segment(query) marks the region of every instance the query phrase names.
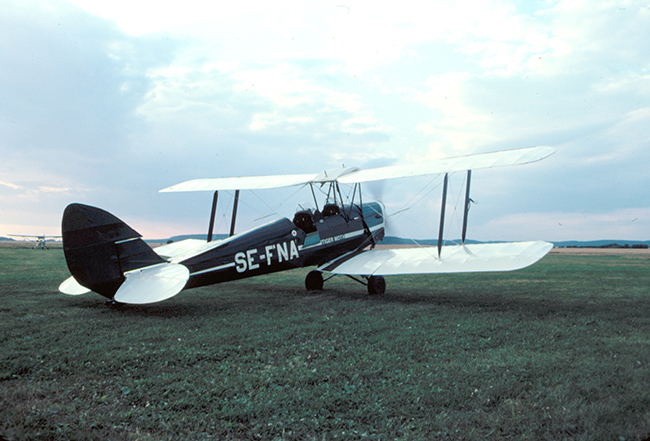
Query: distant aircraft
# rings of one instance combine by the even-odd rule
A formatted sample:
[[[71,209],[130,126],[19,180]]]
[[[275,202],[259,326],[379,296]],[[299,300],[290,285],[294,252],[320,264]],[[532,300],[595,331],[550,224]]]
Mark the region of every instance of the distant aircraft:
[[[345,275],[365,285],[370,294],[383,294],[386,287],[384,276],[405,274],[476,272],[516,270],[535,263],[550,251],[552,244],[543,241],[482,244],[465,244],[470,194],[471,170],[539,161],[555,152],[554,148],[543,146],[459,157],[435,161],[370,169],[346,168],[312,174],[196,179],[165,188],[160,192],[214,191],[207,241],[189,239],[151,249],[138,233],[115,216],[99,208],[73,203],[66,208],[62,220],[63,249],[71,276],[58,287],[62,293],[77,295],[93,291],[117,303],[144,304],[165,300],[186,289],[302,267],[317,267],[306,275],[306,290],[321,290],[325,281],[336,275]],[[437,247],[379,249],[375,247],[385,235],[384,206],[379,202],[362,200],[361,183],[372,181],[444,173],[438,241]],[[240,190],[257,190],[291,186],[309,186],[316,208],[299,208],[292,220],[283,218],[239,234],[234,234]],[[443,231],[449,172],[467,172],[461,245],[443,246]],[[235,191],[230,232],[230,237],[222,240],[212,240],[218,193],[225,190]],[[351,184],[351,203],[345,203],[339,184]],[[324,204],[319,206],[315,190],[326,192]]]
[[[36,243],[32,249],[40,248],[41,249],[49,249],[46,244],[48,239],[61,239],[63,236],[57,236],[35,235],[23,235],[9,234],[9,236],[16,237],[29,238],[33,239]]]

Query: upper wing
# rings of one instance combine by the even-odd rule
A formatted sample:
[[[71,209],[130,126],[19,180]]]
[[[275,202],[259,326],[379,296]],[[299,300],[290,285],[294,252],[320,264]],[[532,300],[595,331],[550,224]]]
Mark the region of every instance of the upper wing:
[[[164,189],[160,192],[201,191],[234,190],[251,190],[277,188],[314,183],[338,182],[345,183],[357,183],[378,180],[408,177],[511,165],[523,164],[538,161],[545,158],[555,152],[556,148],[545,146],[519,149],[473,155],[423,162],[392,166],[363,170],[356,168],[345,168],[327,171],[317,174],[301,174],[219,178],[196,179],[180,183]]]
[[[196,179],[180,183],[161,190],[159,192],[205,191],[228,190],[252,190],[284,187],[303,184],[308,182],[318,176],[314,174],[297,174],[295,175],[278,175],[264,176],[242,177],[218,178]]]
[[[355,173],[346,175],[337,180],[343,183],[357,183],[378,180],[419,176],[494,167],[523,164],[542,160],[555,152],[556,148],[545,146],[534,147],[465,156],[408,164],[361,170]]]
[[[443,247],[439,258],[437,248],[433,247],[390,249],[379,249],[369,250],[347,258],[343,257],[321,266],[319,270],[336,274],[359,275],[388,275],[411,274],[444,273],[475,272],[508,271],[520,269],[533,264],[539,260],[554,247],[551,243],[538,241],[534,242],[519,242],[447,246]]]

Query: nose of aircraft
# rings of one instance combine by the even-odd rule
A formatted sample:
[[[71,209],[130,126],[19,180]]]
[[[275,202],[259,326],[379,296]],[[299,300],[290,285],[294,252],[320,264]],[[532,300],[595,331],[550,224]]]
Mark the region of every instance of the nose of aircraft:
[[[386,222],[385,215],[385,207],[383,203],[379,201],[377,201],[378,209],[378,214],[380,217],[382,226],[385,226],[385,220]]]

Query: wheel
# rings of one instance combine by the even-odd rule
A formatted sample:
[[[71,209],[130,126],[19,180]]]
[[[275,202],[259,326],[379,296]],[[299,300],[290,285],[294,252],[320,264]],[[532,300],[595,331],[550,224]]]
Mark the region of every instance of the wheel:
[[[312,270],[314,271],[309,272],[305,280],[305,286],[307,290],[311,291],[318,290],[322,290],[324,281],[323,282],[323,277],[321,272],[316,270]]]
[[[368,279],[368,283],[367,286],[369,295],[381,295],[385,293],[386,286],[386,282],[383,276],[370,276]]]

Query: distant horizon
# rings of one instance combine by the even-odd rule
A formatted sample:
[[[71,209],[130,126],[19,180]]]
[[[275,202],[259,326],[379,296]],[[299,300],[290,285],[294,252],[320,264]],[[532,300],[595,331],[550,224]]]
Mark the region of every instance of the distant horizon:
[[[650,239],[646,240],[610,239],[600,239],[596,240],[564,240],[560,241],[546,240],[544,241],[551,243],[556,247],[592,247],[601,248],[613,245],[620,247],[632,247],[636,245],[642,245],[650,247]],[[415,243],[428,246],[435,246],[437,243],[437,239],[412,239],[404,237],[392,236],[387,236],[380,243],[393,245],[402,244]],[[158,238],[150,239],[142,237],[146,243],[165,243],[171,240],[177,242],[187,239],[207,240],[207,234],[198,234],[190,234],[176,235],[166,238]],[[37,242],[37,239],[16,239],[4,236],[0,236],[0,241],[5,242]],[[467,239],[466,244],[494,243],[509,242],[507,241],[482,241]],[[462,243],[460,239],[444,239],[444,245],[452,245]],[[226,234],[213,234],[214,239],[224,239],[230,236]],[[62,243],[62,239],[47,239],[46,243]]]
[[[617,244],[621,245],[630,244],[643,244],[650,245],[650,239],[646,240],[614,239],[599,239],[595,240],[562,240],[558,241],[550,240],[544,240],[554,244],[569,244],[574,243],[589,244],[602,243],[603,245],[612,244]],[[437,243],[437,238],[421,239],[412,239],[407,237],[397,236],[386,236],[382,242],[401,241],[414,241],[421,244],[428,243]],[[162,239],[144,239],[152,242],[173,240],[176,238],[183,238],[174,241],[182,240],[186,238],[191,238],[204,240],[207,238],[207,234],[196,233],[198,234],[177,235]],[[487,240],[485,241],[467,239],[466,243],[479,243],[502,242],[507,242],[507,240],[491,241]],[[461,243],[460,237],[457,239],[444,239],[444,243]],[[227,238],[228,234],[214,234],[213,238]]]
[[[624,245],[627,244],[650,244],[650,239],[645,240],[629,239],[604,239],[582,240],[547,240],[539,239],[545,242],[555,243],[608,243]],[[147,242],[159,242],[171,240],[178,241],[188,239],[195,239],[206,240],[208,235],[205,233],[192,233],[188,234],[178,234],[164,238],[156,238],[150,239],[144,236],[141,237]],[[415,239],[403,236],[386,236],[382,242],[399,240],[400,241],[414,241],[419,243],[432,242],[437,243],[438,238],[419,239]],[[17,239],[5,236],[0,236],[0,240],[16,242],[33,242],[37,239],[21,238]],[[510,240],[483,240],[467,239],[466,243],[513,242]],[[217,239],[224,239],[230,236],[227,234],[219,233],[212,236]],[[445,243],[461,243],[461,238],[456,239],[444,239]],[[45,242],[62,242],[62,239],[46,239]],[[35,233],[33,236],[38,237]]]

